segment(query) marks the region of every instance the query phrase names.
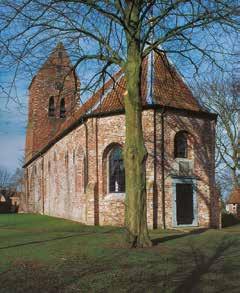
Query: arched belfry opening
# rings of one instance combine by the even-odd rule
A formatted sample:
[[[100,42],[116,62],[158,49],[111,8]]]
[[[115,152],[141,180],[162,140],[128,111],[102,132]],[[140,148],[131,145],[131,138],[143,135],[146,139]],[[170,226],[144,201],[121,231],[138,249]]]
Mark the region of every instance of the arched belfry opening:
[[[65,100],[63,97],[60,102],[60,118],[65,118],[66,116]]]
[[[52,95],[49,99],[48,114],[49,117],[54,117],[55,115],[55,107],[54,98]]]

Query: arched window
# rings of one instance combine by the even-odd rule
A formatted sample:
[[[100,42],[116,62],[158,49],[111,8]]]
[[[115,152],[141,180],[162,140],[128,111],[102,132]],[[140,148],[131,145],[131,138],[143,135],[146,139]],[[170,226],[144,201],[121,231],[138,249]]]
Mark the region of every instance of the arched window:
[[[60,118],[65,118],[66,116],[65,102],[64,98],[62,98],[60,104]]]
[[[188,156],[188,145],[187,132],[183,131],[179,131],[175,136],[174,145],[174,152],[175,158],[187,158]]]
[[[49,100],[49,104],[48,113],[49,117],[53,117],[55,115],[55,111],[54,98],[52,95]]]
[[[118,193],[125,192],[125,172],[123,159],[122,154],[122,149],[118,146],[114,148],[110,154],[109,159],[109,192],[112,193]]]

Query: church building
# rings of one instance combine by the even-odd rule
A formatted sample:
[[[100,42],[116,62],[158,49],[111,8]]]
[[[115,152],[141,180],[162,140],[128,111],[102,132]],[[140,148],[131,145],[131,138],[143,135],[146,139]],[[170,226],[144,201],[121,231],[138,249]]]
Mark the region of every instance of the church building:
[[[236,217],[240,218],[240,189],[238,186],[234,188],[230,194],[226,204],[226,211],[231,214],[235,215]]]
[[[77,75],[63,45],[59,43],[33,79],[29,87],[29,109],[26,139],[25,164],[26,187],[28,211],[73,220],[90,225],[124,225],[125,172],[124,167],[123,151],[125,136],[124,94],[127,89],[123,71],[116,72],[105,84],[82,104],[79,92],[81,79]],[[215,191],[215,135],[216,115],[209,112],[200,105],[180,75],[164,54],[152,52],[143,60],[142,71],[142,119],[145,143],[148,154],[146,165],[147,219],[149,228],[208,227],[219,227],[219,196]]]

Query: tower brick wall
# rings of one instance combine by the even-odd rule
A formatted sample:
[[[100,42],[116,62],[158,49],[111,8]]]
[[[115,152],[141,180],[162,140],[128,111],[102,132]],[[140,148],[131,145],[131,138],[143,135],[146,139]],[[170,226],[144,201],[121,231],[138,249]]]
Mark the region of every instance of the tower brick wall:
[[[26,141],[26,161],[39,151],[42,147],[48,143],[51,139],[59,130],[66,118],[60,118],[60,107],[61,99],[64,99],[66,112],[65,115],[67,117],[73,113],[77,107],[77,102],[79,98],[79,89],[80,83],[73,69],[69,58],[62,44],[59,44],[41,68],[33,79],[29,89],[29,110],[27,130]],[[52,116],[49,116],[49,103],[50,97],[53,97],[54,103],[54,112]]]

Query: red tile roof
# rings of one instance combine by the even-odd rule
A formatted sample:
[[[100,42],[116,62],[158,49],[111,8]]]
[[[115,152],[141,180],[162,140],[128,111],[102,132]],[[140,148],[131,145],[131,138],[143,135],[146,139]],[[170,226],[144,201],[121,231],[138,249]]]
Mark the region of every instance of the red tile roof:
[[[240,187],[235,187],[237,188],[234,188],[229,197],[228,203],[231,204],[240,204]]]
[[[148,56],[143,60],[142,77],[142,102],[143,106],[154,105],[166,106],[185,110],[189,110],[197,112],[205,112],[198,103],[197,101],[188,87],[174,67],[168,60],[165,55],[155,52]],[[59,138],[65,135],[65,131],[73,126],[82,116],[90,114],[108,113],[111,112],[124,110],[124,94],[126,91],[126,82],[123,71],[121,69],[110,79],[92,96],[79,108],[68,116],[52,138],[52,140],[47,143],[39,153]]]
[[[154,52],[154,57],[152,73],[152,82],[149,78],[149,74],[151,70],[150,58],[146,57],[143,61],[142,78],[142,105],[155,104],[172,107],[180,109],[196,111],[203,111],[203,110],[192,93],[176,70],[169,62],[166,56]],[[109,87],[104,95],[104,90],[100,90],[103,96],[99,97],[98,106],[93,105],[93,113],[111,112],[117,110],[124,110],[124,104],[123,97],[126,90],[126,81],[123,73],[120,78],[111,83],[112,90],[109,93]],[[148,96],[150,91],[149,87],[152,87],[152,98],[151,96],[152,102],[150,102]]]
[[[173,65],[171,65],[165,55],[157,53],[154,53],[153,59],[154,61],[152,65],[148,55],[143,61],[142,76],[142,102],[143,106],[154,104],[172,107],[180,109],[202,112],[203,111],[192,93],[176,70]],[[124,110],[124,93],[126,90],[126,82],[123,71],[120,70],[111,77],[107,82],[76,111],[67,117],[64,123],[62,123],[55,136],[56,137],[69,127],[82,116],[86,114],[93,114],[113,112],[115,111]],[[153,66],[152,71],[152,83],[149,78],[149,74],[151,70],[150,66]],[[152,96],[150,99],[148,96],[150,92],[148,88],[152,86]]]
[[[156,53],[154,63],[154,97],[155,103],[159,104],[163,106],[170,106],[176,108],[197,111],[201,111],[202,109],[190,90],[185,83],[180,75],[176,70],[173,65],[170,64],[166,56],[162,55]]]

